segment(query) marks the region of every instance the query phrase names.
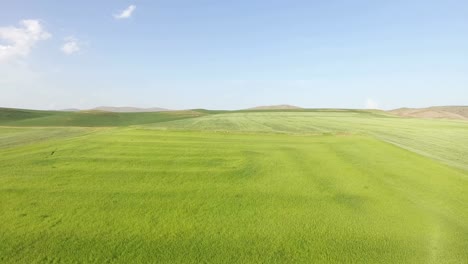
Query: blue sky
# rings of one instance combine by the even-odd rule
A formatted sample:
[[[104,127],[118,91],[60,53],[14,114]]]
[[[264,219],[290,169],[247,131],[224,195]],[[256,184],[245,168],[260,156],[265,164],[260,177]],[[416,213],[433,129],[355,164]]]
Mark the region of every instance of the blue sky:
[[[314,1],[310,0],[244,0],[230,1],[208,0],[189,0],[35,1],[2,1],[0,12],[0,106],[42,109],[87,108],[103,105],[144,107],[234,109],[273,104],[292,104],[305,107],[376,108],[421,107],[433,105],[468,105],[468,0],[397,0],[393,1],[345,0]]]

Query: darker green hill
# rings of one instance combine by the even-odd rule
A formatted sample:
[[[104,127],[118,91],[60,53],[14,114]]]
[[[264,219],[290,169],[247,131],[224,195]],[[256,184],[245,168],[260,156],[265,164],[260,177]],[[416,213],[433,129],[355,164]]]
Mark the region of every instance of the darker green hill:
[[[156,112],[134,113],[122,113],[98,111],[80,111],[76,112],[56,111],[46,111],[0,108],[0,125],[7,126],[71,126],[92,127],[115,126],[123,126],[143,124],[155,123],[202,116],[206,113],[195,111],[178,111]]]

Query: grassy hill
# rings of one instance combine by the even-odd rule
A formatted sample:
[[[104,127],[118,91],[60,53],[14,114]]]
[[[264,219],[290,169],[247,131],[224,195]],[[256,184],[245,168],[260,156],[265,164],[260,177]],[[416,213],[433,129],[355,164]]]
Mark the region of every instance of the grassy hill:
[[[55,114],[59,112],[49,111],[42,111],[34,110],[18,109],[4,108],[0,108],[0,125],[6,124],[10,122],[20,122],[24,120],[39,118],[46,117]]]
[[[89,111],[67,112],[69,111],[40,111],[32,110],[10,109],[0,108],[0,126],[62,126],[95,127],[118,126],[125,126],[161,122],[202,116],[204,113],[193,111],[180,111],[158,112],[133,113],[121,112]]]
[[[403,108],[390,111],[392,113],[404,117],[428,118],[456,119],[461,120],[468,120],[468,106],[436,106],[438,107],[418,108]]]
[[[464,263],[468,257],[468,192],[468,121],[402,118],[380,111],[322,109],[231,111],[194,110],[190,111],[147,113],[60,112],[1,109],[0,117],[0,263],[312,263]]]

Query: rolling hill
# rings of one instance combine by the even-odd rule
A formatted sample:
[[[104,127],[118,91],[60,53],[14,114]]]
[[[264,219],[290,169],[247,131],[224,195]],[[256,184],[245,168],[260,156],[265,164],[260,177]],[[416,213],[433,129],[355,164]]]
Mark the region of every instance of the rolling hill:
[[[461,120],[468,120],[468,106],[434,106],[436,107],[420,108],[402,108],[389,111],[391,113],[400,116],[405,117],[428,118],[456,119]]]
[[[89,127],[124,126],[145,124],[176,120],[187,118],[195,118],[206,114],[204,113],[190,110],[186,111],[150,112],[110,112],[94,110],[69,112],[70,111],[50,111],[28,110],[18,109],[0,108],[0,126],[66,126]]]
[[[167,109],[155,107],[151,108],[147,108],[127,107],[118,107],[104,106],[100,106],[102,107],[97,107],[89,110],[105,111],[106,112],[123,112],[127,113],[144,112],[153,112],[170,111]]]
[[[245,109],[248,110],[291,110],[304,109],[302,108],[297,106],[289,105],[272,105],[268,106],[259,106],[251,108]]]

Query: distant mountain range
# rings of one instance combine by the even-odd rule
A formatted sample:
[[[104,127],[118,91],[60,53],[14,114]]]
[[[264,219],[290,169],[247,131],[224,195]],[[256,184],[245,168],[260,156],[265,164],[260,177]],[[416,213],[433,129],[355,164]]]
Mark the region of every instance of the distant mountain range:
[[[122,112],[120,113],[129,112],[154,112],[167,111],[171,111],[172,110],[163,108],[155,107],[149,108],[127,107],[123,107],[103,106],[102,106],[90,109],[78,109],[72,108],[60,110],[63,111],[73,112],[78,111],[94,111],[117,112]],[[259,106],[247,109],[245,110],[285,110],[304,109],[302,108],[297,106],[289,105],[284,104],[284,105]]]
[[[459,120],[468,120],[468,106],[432,106],[434,107],[420,108],[402,108],[386,111],[386,112],[403,117],[430,118],[452,119]],[[73,112],[78,111],[98,111],[111,112],[124,113],[151,112],[172,111],[168,109],[156,107],[149,108],[127,107],[122,107],[102,106],[87,110],[73,109],[74,108],[61,110]],[[261,106],[245,109],[250,111],[261,110],[300,110],[305,109],[300,107],[292,105],[282,104],[284,105],[273,105]]]
[[[170,111],[169,109],[159,108],[158,107],[148,108],[127,107],[117,107],[105,106],[101,106],[99,107],[98,107],[86,110],[84,111],[95,111],[116,112],[120,112],[122,113],[127,112],[131,113],[140,112],[155,112],[166,111]],[[72,108],[70,109],[64,109],[61,111],[68,111],[70,112],[81,111],[83,110],[77,109]]]
[[[127,107],[118,107],[101,106],[90,110],[106,111],[109,112],[153,112],[168,111],[168,109],[160,108],[159,107],[147,108]]]
[[[277,105],[263,106],[259,106],[247,109],[248,110],[285,110],[300,109],[304,109],[302,108],[297,106],[289,105],[283,104],[285,105]]]
[[[402,108],[389,111],[389,112],[399,116],[406,117],[429,118],[440,118],[449,119],[468,120],[468,106],[433,106],[435,107],[421,108]]]

